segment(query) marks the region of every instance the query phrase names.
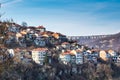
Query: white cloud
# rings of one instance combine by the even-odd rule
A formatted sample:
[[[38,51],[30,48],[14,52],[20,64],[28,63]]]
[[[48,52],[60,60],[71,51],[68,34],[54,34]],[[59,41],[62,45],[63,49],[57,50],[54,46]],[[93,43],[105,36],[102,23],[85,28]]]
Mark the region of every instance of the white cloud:
[[[3,7],[5,7],[13,5],[19,2],[24,1],[22,0],[3,0],[5,1],[1,0],[0,1],[1,2]]]

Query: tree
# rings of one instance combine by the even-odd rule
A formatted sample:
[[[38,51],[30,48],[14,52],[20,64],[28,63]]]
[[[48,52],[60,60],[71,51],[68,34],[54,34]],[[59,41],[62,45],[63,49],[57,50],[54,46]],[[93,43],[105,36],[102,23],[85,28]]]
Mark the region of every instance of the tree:
[[[22,24],[20,24],[24,27],[27,27],[28,26],[26,22],[22,22]]]

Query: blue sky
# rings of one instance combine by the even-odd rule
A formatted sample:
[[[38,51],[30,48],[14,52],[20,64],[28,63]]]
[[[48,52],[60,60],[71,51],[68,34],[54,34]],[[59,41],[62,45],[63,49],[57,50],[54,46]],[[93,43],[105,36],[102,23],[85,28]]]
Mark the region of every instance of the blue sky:
[[[0,0],[1,3],[3,3],[1,11],[6,13],[5,14],[2,18],[3,20],[13,18],[15,22],[19,23],[20,24],[24,21],[28,23],[28,25],[33,26],[37,26],[42,25],[46,27],[47,29],[55,32],[59,32],[69,36],[74,36],[95,35],[108,34],[112,34],[120,32],[120,0]]]

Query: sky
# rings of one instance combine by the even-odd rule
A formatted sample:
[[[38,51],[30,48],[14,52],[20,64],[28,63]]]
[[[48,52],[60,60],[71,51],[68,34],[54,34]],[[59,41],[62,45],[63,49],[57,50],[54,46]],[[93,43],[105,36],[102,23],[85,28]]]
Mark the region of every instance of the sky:
[[[10,19],[12,18],[16,23],[20,24],[23,22],[28,22],[26,23],[30,26],[36,26],[43,25],[47,30],[55,32],[59,32],[68,36],[79,36],[94,35],[113,34],[120,32],[120,0],[0,0],[0,3],[2,3],[2,6],[0,10],[1,13],[6,13],[2,16],[2,20]]]

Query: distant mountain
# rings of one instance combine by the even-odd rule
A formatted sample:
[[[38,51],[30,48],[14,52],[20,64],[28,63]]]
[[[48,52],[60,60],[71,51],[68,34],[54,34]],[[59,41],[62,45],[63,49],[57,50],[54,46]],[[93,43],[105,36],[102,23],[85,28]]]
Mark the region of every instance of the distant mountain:
[[[91,47],[94,47],[106,50],[107,49],[113,49],[118,51],[119,49],[120,51],[120,33],[118,33],[107,37],[96,40],[92,42],[89,42],[87,45]]]
[[[100,35],[86,36],[69,36],[68,38],[73,40],[77,40],[79,44],[84,45],[86,45],[90,47],[98,48],[106,50],[109,49],[113,49],[118,51],[119,50],[120,52],[120,33],[116,33],[118,34],[106,35]]]

